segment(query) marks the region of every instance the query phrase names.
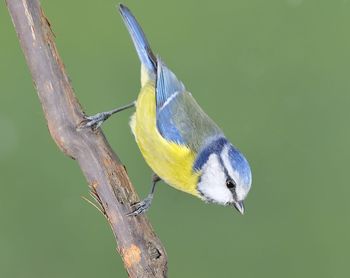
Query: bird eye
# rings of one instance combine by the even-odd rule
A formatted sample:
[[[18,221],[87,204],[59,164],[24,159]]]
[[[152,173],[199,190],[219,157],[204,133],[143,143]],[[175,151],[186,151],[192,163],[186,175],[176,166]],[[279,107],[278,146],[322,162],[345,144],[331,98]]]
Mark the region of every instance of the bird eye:
[[[234,189],[236,186],[235,182],[231,179],[227,179],[226,181],[226,185],[228,189]]]

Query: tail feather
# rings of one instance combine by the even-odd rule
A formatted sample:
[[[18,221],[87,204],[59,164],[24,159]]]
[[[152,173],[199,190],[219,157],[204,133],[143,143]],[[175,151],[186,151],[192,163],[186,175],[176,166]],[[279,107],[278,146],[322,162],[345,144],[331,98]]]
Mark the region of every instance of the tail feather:
[[[147,39],[141,27],[134,16],[128,8],[122,4],[119,5],[119,10],[124,22],[131,37],[135,47],[140,60],[149,73],[153,73],[156,74],[157,70],[157,62],[156,58],[151,49]]]

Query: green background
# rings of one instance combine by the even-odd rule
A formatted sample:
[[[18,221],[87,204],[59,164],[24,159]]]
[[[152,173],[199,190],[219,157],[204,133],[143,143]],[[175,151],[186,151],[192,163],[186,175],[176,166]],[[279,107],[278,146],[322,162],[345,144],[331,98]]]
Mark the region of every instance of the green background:
[[[222,127],[226,134],[248,157],[253,171],[253,186],[246,203],[246,214],[244,218],[231,208],[208,204],[164,185],[159,186],[153,205],[148,214],[169,255],[169,277],[349,277],[349,264],[349,200],[350,188],[348,178],[350,158],[349,106],[350,102],[350,0],[248,0],[188,1],[130,0],[125,2],[141,21],[154,49],[186,85],[206,112]],[[79,197],[88,195],[88,188],[77,164],[60,153],[48,133],[42,111],[5,5],[2,0],[0,7],[0,277],[126,277],[110,228],[99,212]],[[139,62],[113,1],[42,1],[45,11],[53,26],[58,47],[78,97],[87,112],[91,114],[125,104],[136,98],[139,88]],[[128,122],[131,110],[109,120],[103,127],[107,137],[126,167],[141,197],[149,191],[150,170],[142,158],[130,132]]]

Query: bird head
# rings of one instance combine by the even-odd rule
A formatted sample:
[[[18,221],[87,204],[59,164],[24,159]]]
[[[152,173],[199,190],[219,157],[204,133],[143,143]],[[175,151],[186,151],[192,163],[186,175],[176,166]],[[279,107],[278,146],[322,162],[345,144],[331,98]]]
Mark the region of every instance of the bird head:
[[[220,138],[207,145],[198,155],[195,165],[198,170],[199,168],[200,175],[197,186],[197,189],[201,198],[205,201],[215,203],[222,205],[233,205],[242,215],[244,212],[244,206],[243,202],[247,195],[251,187],[252,178],[250,166],[248,162],[241,152],[237,149],[224,138]]]

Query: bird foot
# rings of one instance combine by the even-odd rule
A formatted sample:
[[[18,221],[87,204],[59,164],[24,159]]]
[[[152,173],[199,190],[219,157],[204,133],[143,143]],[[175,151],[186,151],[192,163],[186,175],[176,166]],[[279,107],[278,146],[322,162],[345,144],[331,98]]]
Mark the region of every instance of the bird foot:
[[[98,113],[92,116],[85,116],[85,118],[81,123],[79,126],[79,128],[91,128],[94,130],[98,129],[103,123],[105,121],[111,116],[111,113],[109,112],[100,112],[102,113]]]
[[[129,216],[137,216],[137,215],[145,213],[150,207],[153,199],[153,195],[151,194],[149,194],[145,199],[137,203],[132,206],[133,207],[133,211],[127,214]]]

